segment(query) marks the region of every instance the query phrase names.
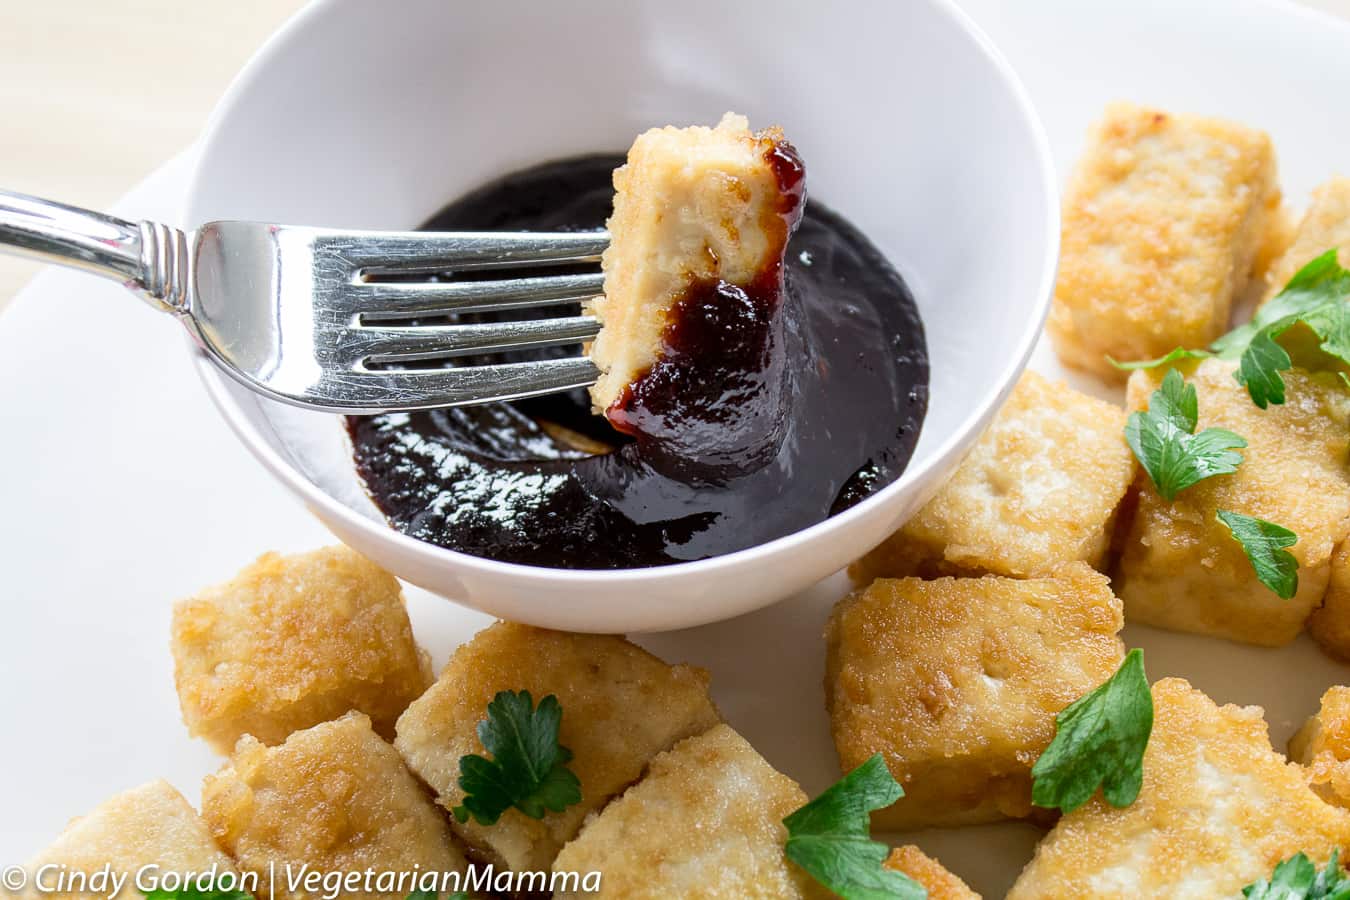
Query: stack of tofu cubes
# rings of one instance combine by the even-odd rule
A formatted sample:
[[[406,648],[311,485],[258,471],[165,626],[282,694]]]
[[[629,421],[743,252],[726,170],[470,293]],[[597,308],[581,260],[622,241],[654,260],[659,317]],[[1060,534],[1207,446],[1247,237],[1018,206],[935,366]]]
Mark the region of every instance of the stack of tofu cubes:
[[[843,770],[880,751],[907,794],[875,823],[902,829],[1027,817],[1053,823],[1057,814],[1030,804],[1030,768],[1055,734],[1054,715],[1112,675],[1123,656],[1118,633],[1124,620],[1273,647],[1293,640],[1305,626],[1331,654],[1350,659],[1350,477],[1350,392],[1338,371],[1285,372],[1288,402],[1259,410],[1233,375],[1234,363],[1208,358],[1176,365],[1198,394],[1200,427],[1228,428],[1248,441],[1238,473],[1206,479],[1166,502],[1134,460],[1122,434],[1128,412],[1145,409],[1165,370],[1139,370],[1129,377],[1124,409],[1027,372],[981,440],[944,488],[901,529],[850,569],[859,588],[837,606],[827,629],[827,702]],[[1245,293],[1270,299],[1303,263],[1335,246],[1350,265],[1350,179],[1336,179],[1316,191],[1311,208],[1295,230],[1280,206],[1273,149],[1266,134],[1228,122],[1115,104],[1095,128],[1066,194],[1060,273],[1048,329],[1062,362],[1097,376],[1106,390],[1126,378],[1111,362],[1158,358],[1178,347],[1202,349],[1228,330],[1234,305]],[[1308,788],[1308,772],[1272,751],[1259,708],[1220,707],[1180,679],[1167,678],[1153,686],[1156,720],[1139,801],[1119,810],[1099,798],[1059,821],[1017,883],[1014,898],[1233,896],[1300,850],[1321,863],[1350,840],[1350,821]],[[1259,582],[1249,561],[1215,513],[1237,509],[1295,530],[1300,589],[1285,601]],[[1319,758],[1323,796],[1350,790],[1350,740],[1309,724],[1294,756],[1304,763]]]
[[[785,857],[785,817],[807,802],[806,794],[723,722],[708,693],[708,673],[688,665],[669,665],[621,637],[557,632],[506,622],[493,623],[456,651],[437,680],[413,637],[400,587],[394,578],[345,547],[286,557],[268,554],[230,580],[180,602],[173,613],[175,675],[185,723],[229,759],[203,786],[201,815],[172,787],[161,781],[122,793],[78,820],[32,863],[86,872],[108,864],[125,873],[155,864],[167,870],[250,876],[258,898],[318,898],[331,887],[294,885],[280,873],[465,872],[471,863],[494,872],[533,873],[526,886],[543,886],[551,872],[601,873],[599,898],[721,897],[822,899],[831,895]],[[559,742],[573,753],[569,766],[581,783],[581,802],[536,819],[509,808],[493,826],[455,819],[448,811],[465,799],[458,782],[462,756],[486,753],[476,731],[498,691],[527,691],[537,700],[553,694],[563,709]],[[937,897],[970,898],[964,885],[912,846],[896,851],[889,865],[924,881]],[[346,891],[342,895],[404,900],[409,891]],[[141,896],[129,882],[118,897]]]

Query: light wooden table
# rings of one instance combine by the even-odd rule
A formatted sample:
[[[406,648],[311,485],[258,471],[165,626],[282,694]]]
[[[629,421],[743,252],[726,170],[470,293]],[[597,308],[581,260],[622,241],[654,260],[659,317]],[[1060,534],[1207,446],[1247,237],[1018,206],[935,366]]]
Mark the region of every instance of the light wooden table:
[[[11,1],[0,30],[0,155],[0,186],[98,209],[108,205],[196,137],[216,100],[244,61],[269,33],[303,4],[303,0],[234,0],[226,5],[178,0],[44,0],[37,2]],[[32,276],[37,266],[0,256],[0,308]],[[1350,0],[1302,0],[1306,3],[1350,18]],[[1216,14],[1216,27],[1222,28],[1222,13]]]
[[[0,31],[0,158],[0,186],[98,209],[107,207],[167,159],[192,143],[230,80],[266,36],[303,5],[303,0],[236,0],[223,4],[186,0],[43,0],[36,2],[8,1]],[[36,264],[0,256],[0,308],[38,270]]]

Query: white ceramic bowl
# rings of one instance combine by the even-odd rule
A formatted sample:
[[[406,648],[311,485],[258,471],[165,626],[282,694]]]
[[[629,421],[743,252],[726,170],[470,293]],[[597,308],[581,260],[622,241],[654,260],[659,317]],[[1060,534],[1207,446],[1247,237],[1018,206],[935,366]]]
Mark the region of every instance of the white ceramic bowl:
[[[714,123],[726,109],[746,113],[754,125],[781,124],[806,161],[810,192],[859,225],[908,278],[925,320],[932,372],[930,408],[913,460],[899,481],[841,515],[770,543],[705,561],[629,571],[567,571],[499,563],[435,547],[399,534],[384,524],[355,481],[341,425],[334,417],[296,411],[253,395],[200,360],[198,368],[215,402],[250,450],[342,540],[409,582],[496,616],[555,628],[609,632],[664,630],[724,619],[779,600],[834,572],[883,539],[932,494],[981,431],[1025,365],[1048,306],[1058,250],[1058,203],[1047,141],[1017,79],[987,39],[948,0],[908,0],[904,3],[683,0],[584,0],[570,3],[326,0],[307,7],[258,53],[223,100],[208,130],[185,216],[187,225],[232,218],[353,227],[414,227],[454,197],[506,171],[579,152],[622,151],[637,133],[656,124]]]

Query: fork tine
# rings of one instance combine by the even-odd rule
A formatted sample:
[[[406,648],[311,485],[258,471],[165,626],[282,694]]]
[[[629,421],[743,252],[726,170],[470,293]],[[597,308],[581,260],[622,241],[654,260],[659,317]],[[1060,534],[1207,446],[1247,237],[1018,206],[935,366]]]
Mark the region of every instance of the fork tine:
[[[347,382],[371,400],[364,405],[367,410],[412,410],[518,399],[589,386],[598,378],[599,369],[587,357],[571,357],[563,359],[415,371],[385,370],[353,374]]]
[[[604,275],[594,274],[458,282],[362,283],[351,286],[350,303],[363,320],[378,320],[421,313],[471,312],[573,303],[594,297],[603,292]]]
[[[421,273],[454,270],[527,267],[598,262],[609,241],[608,232],[560,233],[505,233],[370,232],[366,233],[337,233],[324,236],[323,250],[337,253],[363,273]]]
[[[376,327],[357,326],[348,331],[343,350],[358,363],[364,360],[379,363],[446,357],[529,348],[580,343],[594,337],[600,329],[600,322],[590,315],[563,318],[434,326]]]

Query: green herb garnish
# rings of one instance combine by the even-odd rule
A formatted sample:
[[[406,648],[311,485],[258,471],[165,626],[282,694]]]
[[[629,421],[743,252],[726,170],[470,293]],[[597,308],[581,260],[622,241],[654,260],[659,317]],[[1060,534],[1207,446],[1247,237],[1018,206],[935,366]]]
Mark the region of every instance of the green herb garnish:
[[[1125,429],[1125,437],[1134,454],[1150,477],[1161,496],[1170,502],[1182,490],[1208,477],[1232,473],[1242,461],[1242,455],[1232,451],[1246,446],[1246,440],[1230,431],[1210,427],[1195,435],[1198,413],[1197,393],[1194,385],[1187,384],[1177,370],[1171,369],[1165,375],[1160,388],[1151,395],[1147,412],[1137,411],[1129,416]]]
[[[514,807],[531,818],[541,819],[547,811],[559,812],[582,799],[579,779],[566,765],[572,758],[572,752],[558,743],[562,709],[555,695],[542,697],[536,710],[529,692],[498,692],[487,708],[487,718],[478,724],[477,733],[484,748],[494,756],[491,760],[475,754],[461,756],[458,784],[465,794],[462,804],[451,809],[457,820],[465,823],[471,815],[481,825],[492,826],[506,810]]]
[[[1294,324],[1302,322],[1319,337],[1321,351],[1341,361],[1350,362],[1350,310],[1345,301],[1350,295],[1350,273],[1338,265],[1336,249],[1332,249],[1315,258],[1297,272],[1282,291],[1258,310],[1250,322],[1235,329],[1212,344],[1211,349],[1222,358],[1240,360],[1235,378],[1246,387],[1254,403],[1264,410],[1270,403],[1281,404],[1285,402],[1284,381],[1280,374],[1293,366],[1289,353],[1274,340]]]
[[[1242,547],[1260,581],[1283,599],[1292,599],[1298,588],[1297,559],[1285,549],[1297,543],[1298,537],[1296,533],[1282,526],[1260,519],[1225,510],[1217,510],[1217,516],[1227,527]]]
[[[1350,272],[1338,265],[1336,249],[1331,249],[1313,259],[1297,272],[1281,292],[1256,311],[1251,321],[1234,329],[1211,344],[1209,350],[1189,350],[1180,347],[1157,359],[1122,363],[1107,358],[1116,367],[1124,370],[1147,369],[1174,363],[1181,359],[1213,357],[1239,361],[1234,378],[1247,389],[1254,403],[1262,409],[1285,402],[1285,384],[1280,373],[1293,367],[1288,351],[1275,340],[1296,323],[1302,322],[1318,336],[1320,350],[1336,360],[1350,364]]]
[[[1126,807],[1137,798],[1143,779],[1143,757],[1152,728],[1154,711],[1150,689],[1145,675],[1142,650],[1131,650],[1115,673],[1108,680],[1064,709],[1056,718],[1056,735],[1033,767],[1032,801],[1037,806],[1071,812],[1090,800],[1100,786],[1107,802],[1116,807]]]
[[[1350,900],[1350,883],[1339,865],[1338,850],[1333,850],[1325,868],[1319,874],[1315,865],[1304,853],[1300,852],[1279,863],[1275,868],[1269,880],[1261,879],[1243,888],[1243,896],[1249,900]]]
[[[905,874],[882,867],[890,849],[884,844],[871,840],[869,812],[890,806],[903,795],[903,790],[890,773],[881,755],[876,754],[807,804],[782,820],[788,831],[785,850],[788,857],[821,884],[845,900],[925,900],[927,890]]]
[[[1121,362],[1109,356],[1106,357],[1109,364],[1122,371],[1132,371],[1144,369],[1151,369],[1170,364],[1187,359],[1199,359],[1212,357],[1213,354],[1203,350],[1192,350],[1181,347],[1177,347],[1163,356],[1148,360]]]

